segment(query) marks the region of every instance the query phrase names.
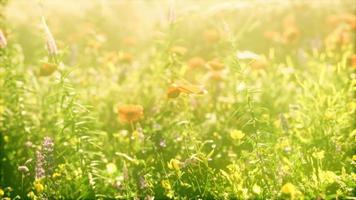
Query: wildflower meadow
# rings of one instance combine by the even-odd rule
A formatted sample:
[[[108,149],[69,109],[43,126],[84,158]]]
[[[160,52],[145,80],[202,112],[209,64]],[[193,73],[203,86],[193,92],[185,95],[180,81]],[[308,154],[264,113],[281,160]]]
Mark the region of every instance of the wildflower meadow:
[[[356,0],[74,0],[0,0],[0,199],[9,200],[30,199],[34,200],[71,199],[288,199],[356,199],[356,103],[355,99],[356,85]]]

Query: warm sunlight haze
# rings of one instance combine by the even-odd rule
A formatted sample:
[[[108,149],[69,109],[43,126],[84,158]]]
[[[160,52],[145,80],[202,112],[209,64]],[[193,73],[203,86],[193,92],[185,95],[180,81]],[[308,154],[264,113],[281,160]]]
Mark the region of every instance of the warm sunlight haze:
[[[0,200],[73,200],[110,199],[157,200],[166,199],[227,200],[234,199],[303,200],[356,199],[356,0],[0,0]]]

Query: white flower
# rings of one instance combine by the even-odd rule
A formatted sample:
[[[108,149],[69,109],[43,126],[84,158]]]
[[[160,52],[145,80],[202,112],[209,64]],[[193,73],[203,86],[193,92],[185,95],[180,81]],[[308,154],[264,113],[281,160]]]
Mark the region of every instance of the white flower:
[[[236,56],[238,60],[248,60],[252,59],[253,60],[257,60],[261,58],[261,56],[253,52],[249,51],[240,51],[242,52],[237,52]]]

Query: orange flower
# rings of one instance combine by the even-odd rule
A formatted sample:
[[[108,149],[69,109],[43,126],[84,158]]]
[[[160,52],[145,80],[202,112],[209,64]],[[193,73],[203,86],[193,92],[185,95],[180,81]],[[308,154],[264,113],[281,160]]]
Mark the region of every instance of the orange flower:
[[[188,66],[192,69],[200,68],[204,66],[205,62],[205,60],[203,58],[199,57],[195,57],[191,58],[188,62]]]
[[[118,58],[120,62],[126,63],[130,64],[131,62],[132,64],[133,58],[132,54],[124,52],[119,52]]]
[[[351,29],[355,30],[356,28],[356,16],[355,14],[345,13],[344,13],[341,18],[342,18],[343,22],[347,23],[351,28]]]
[[[135,37],[129,36],[127,36],[122,39],[122,43],[126,46],[133,46],[137,44],[137,41]]]
[[[40,70],[39,75],[42,76],[48,76],[52,74],[56,71],[57,67],[57,65],[53,63],[43,63],[40,68]]]
[[[170,98],[174,98],[178,97],[181,93],[190,94],[202,94],[206,91],[200,86],[194,85],[187,83],[183,83],[181,84],[173,84],[168,88],[167,93],[167,97]]]
[[[225,68],[224,64],[219,61],[219,59],[215,58],[217,59],[214,59],[208,62],[208,64],[210,68],[210,69],[215,70],[221,70]]]
[[[294,15],[292,14],[287,15],[285,18],[284,18],[282,22],[283,26],[285,29],[291,26],[296,26],[296,20]]]
[[[335,25],[339,24],[339,15],[331,15],[327,17],[326,22],[328,24],[332,26],[337,26]]]
[[[220,38],[219,32],[218,31],[213,29],[209,29],[209,30],[204,31],[203,36],[205,40],[206,41],[210,43],[212,43],[217,42]]]
[[[119,59],[118,54],[117,52],[108,52],[103,55],[103,59],[104,63],[111,64],[116,64]]]
[[[91,37],[88,43],[88,46],[92,49],[98,49],[102,47],[103,45],[107,40],[106,36],[104,34],[92,33],[91,32]]]
[[[282,30],[278,32],[279,31],[268,31],[264,32],[264,36],[268,39],[269,39],[275,42],[286,43],[292,43],[298,40],[300,36],[300,31],[296,22],[294,15],[290,14],[283,19],[282,24]]]
[[[298,38],[299,40],[300,32],[300,31],[297,25],[296,20],[294,15],[290,14],[291,15],[286,16],[283,21],[283,32],[282,34],[283,42],[288,43],[295,42]]]
[[[292,43],[298,40],[300,36],[300,32],[299,28],[295,25],[291,25],[285,27],[282,33],[276,32],[278,31],[268,31],[264,32],[264,37],[275,42],[284,43]]]
[[[337,28],[327,36],[325,40],[325,44],[326,48],[333,49],[343,46],[351,42],[351,36],[349,30],[351,28],[343,26],[340,26]]]
[[[332,15],[327,18],[327,23],[335,27],[343,24],[347,24],[351,29],[356,29],[356,15],[349,13],[340,13],[342,14]]]
[[[171,85],[167,90],[167,97],[170,98],[175,98],[179,96],[181,92],[179,88],[180,87],[174,86],[176,85]]]
[[[275,42],[280,42],[282,39],[282,37],[280,33],[276,31],[267,31],[265,32],[264,33],[264,37]]]
[[[268,60],[265,57],[261,56],[260,58],[253,61],[252,60],[251,67],[252,69],[257,70],[266,68],[269,64]]]
[[[283,33],[283,41],[287,43],[291,43],[294,42],[299,39],[300,33],[299,28],[298,30],[297,26],[291,25],[293,26],[286,27]]]
[[[170,50],[172,53],[182,56],[187,52],[187,49],[185,47],[179,46],[173,46]]]
[[[212,80],[213,81],[220,81],[224,80],[226,73],[223,72],[225,71],[219,71],[213,70],[208,73],[208,78]]]
[[[351,57],[351,66],[356,69],[356,54],[353,54]]]
[[[129,123],[136,122],[143,118],[143,107],[140,105],[123,105],[118,108],[119,120],[123,123]]]

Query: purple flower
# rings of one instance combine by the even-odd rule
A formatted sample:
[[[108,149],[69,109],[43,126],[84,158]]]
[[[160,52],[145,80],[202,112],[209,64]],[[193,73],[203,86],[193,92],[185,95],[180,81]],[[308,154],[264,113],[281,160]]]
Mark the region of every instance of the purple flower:
[[[52,153],[53,151],[54,144],[52,138],[48,137],[45,137],[43,143],[42,147],[44,152],[47,153]]]
[[[36,179],[40,179],[46,176],[46,170],[48,175],[49,174],[50,174],[52,170],[52,159],[54,147],[54,143],[52,138],[48,137],[44,137],[44,141],[43,141],[41,150],[37,150],[36,153],[36,165],[35,170],[36,176],[35,174]]]
[[[35,177],[36,179],[40,179],[44,177],[45,176],[44,163],[44,158],[45,160],[44,156],[41,151],[37,150],[39,151],[36,151],[36,162],[35,173],[36,173]]]

